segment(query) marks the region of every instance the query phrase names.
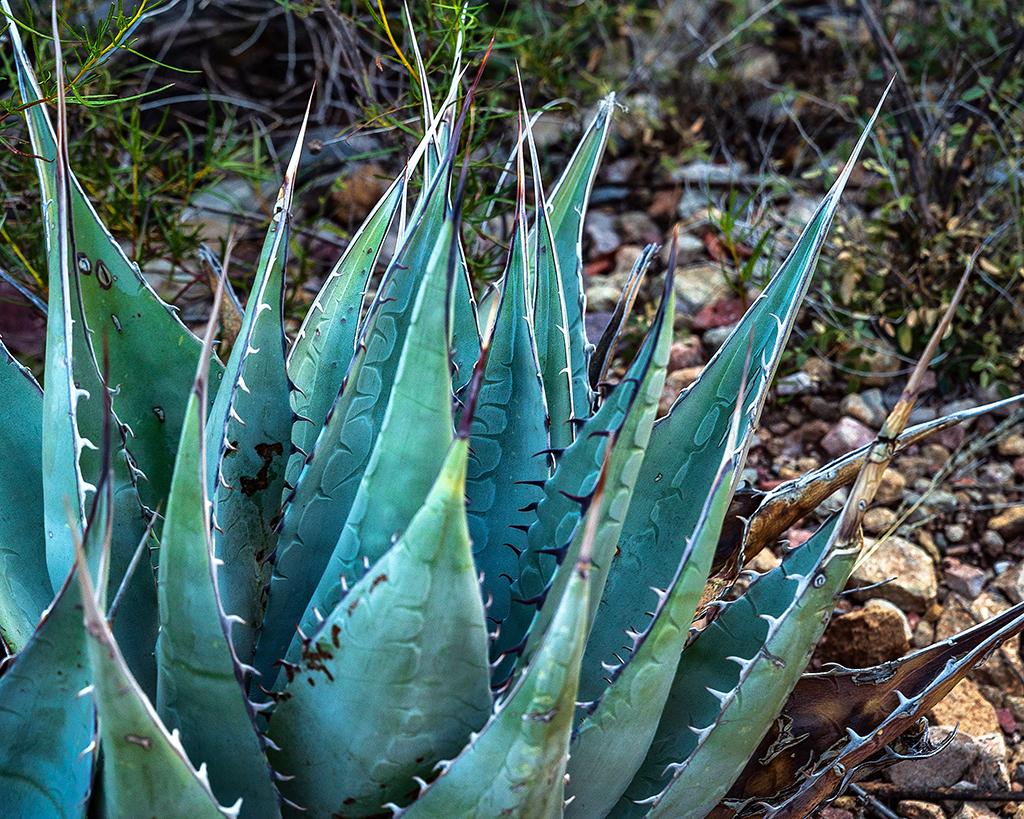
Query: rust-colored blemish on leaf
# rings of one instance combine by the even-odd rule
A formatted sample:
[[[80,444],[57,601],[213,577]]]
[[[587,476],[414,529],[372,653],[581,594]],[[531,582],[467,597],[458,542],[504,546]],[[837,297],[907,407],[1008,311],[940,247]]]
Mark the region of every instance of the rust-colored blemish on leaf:
[[[283,447],[280,442],[256,444],[254,448],[256,453],[260,458],[262,462],[258,471],[254,477],[241,476],[239,480],[242,491],[245,495],[250,496],[268,487],[270,483],[270,468],[275,456],[283,454]]]

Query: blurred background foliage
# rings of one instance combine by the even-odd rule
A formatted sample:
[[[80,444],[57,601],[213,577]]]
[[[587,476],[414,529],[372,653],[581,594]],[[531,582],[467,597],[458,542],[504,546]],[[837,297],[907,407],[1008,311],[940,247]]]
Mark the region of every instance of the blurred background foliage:
[[[976,272],[939,366],[940,386],[952,393],[970,381],[995,390],[1018,384],[1024,348],[1024,220],[1021,201],[1024,80],[1024,14],[1018,4],[1001,0],[606,0],[457,3],[429,0],[412,4],[412,29],[393,0],[63,0],[60,13],[71,87],[72,162],[87,191],[127,250],[189,321],[198,318],[210,292],[198,251],[204,241],[222,256],[232,235],[232,278],[243,293],[281,168],[314,85],[309,149],[303,163],[301,207],[292,248],[290,305],[297,315],[412,145],[420,128],[420,91],[409,70],[414,31],[435,96],[448,86],[455,41],[461,30],[473,72],[494,42],[464,139],[473,167],[468,194],[467,239],[478,279],[490,279],[500,268],[501,226],[489,217],[509,194],[493,189],[515,137],[518,64],[532,110],[553,102],[536,127],[551,180],[588,113],[599,96],[614,90],[623,104],[596,199],[607,211],[644,211],[665,236],[679,218],[703,238],[724,282],[744,300],[791,245],[802,206],[827,188],[868,111],[894,75],[894,88],[864,166],[858,171],[800,327],[790,367],[815,354],[829,359],[854,387],[868,373],[900,373],[923,347],[930,327],[969,262]],[[0,328],[15,347],[31,357],[41,319],[29,300],[46,297],[36,187],[7,43],[0,47],[0,179],[4,200],[0,237]],[[17,10],[47,92],[53,91],[48,5],[28,0]]]

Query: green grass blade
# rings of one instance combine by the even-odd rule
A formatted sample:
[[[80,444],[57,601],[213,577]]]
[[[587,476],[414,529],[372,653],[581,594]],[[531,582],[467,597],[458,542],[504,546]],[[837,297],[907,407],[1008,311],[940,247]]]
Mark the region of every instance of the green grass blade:
[[[463,506],[468,443],[456,441],[430,494],[399,542],[364,575],[326,619],[304,649],[296,667],[287,669],[288,683],[270,722],[270,737],[281,750],[271,755],[276,768],[291,778],[281,784],[286,795],[314,816],[378,814],[386,801],[404,804],[417,776],[427,776],[434,763],[457,752],[487,719],[491,706],[485,623]],[[344,747],[345,753],[329,752]]]

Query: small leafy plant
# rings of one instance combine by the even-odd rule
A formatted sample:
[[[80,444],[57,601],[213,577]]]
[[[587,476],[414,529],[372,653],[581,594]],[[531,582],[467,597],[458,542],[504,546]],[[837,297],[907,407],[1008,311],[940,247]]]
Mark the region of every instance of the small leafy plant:
[[[802,674],[862,550],[860,520],[893,454],[934,432],[993,409],[994,404],[905,429],[920,381],[952,314],[951,305],[877,441],[742,508],[735,493],[746,452],[842,191],[869,130],[780,269],[702,374],[655,424],[671,344],[675,299],[670,262],[658,314],[622,380],[604,381],[632,299],[631,283],[603,338],[591,346],[585,330],[580,236],[586,205],[615,106],[605,99],[549,198],[544,194],[525,110],[516,159],[518,193],[505,271],[498,293],[476,303],[460,241],[457,147],[468,104],[455,84],[437,110],[426,101],[424,139],[335,265],[292,343],[284,336],[283,299],[291,204],[302,138],[289,163],[237,335],[224,363],[214,354],[217,308],[200,340],[159,299],[104,226],[70,168],[58,39],[56,119],[43,102],[25,107],[41,187],[49,289],[44,389],[5,351],[2,385],[0,632],[9,655],[0,678],[0,773],[7,812],[17,816],[372,816],[391,811],[402,816],[806,816],[868,766],[935,750],[913,728],[930,706],[1000,642],[1024,629],[1022,605],[948,641],[878,669]],[[774,570],[734,586],[742,564],[840,487],[853,485],[844,508]],[[25,104],[42,96],[13,24],[9,28]],[[394,228],[400,239],[372,303],[363,300],[387,235]],[[533,170],[532,223],[527,194],[527,158]]]

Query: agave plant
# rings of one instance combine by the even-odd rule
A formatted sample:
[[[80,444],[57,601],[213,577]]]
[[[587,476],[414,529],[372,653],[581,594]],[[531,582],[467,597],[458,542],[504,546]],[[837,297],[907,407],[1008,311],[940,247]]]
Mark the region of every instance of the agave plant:
[[[656,423],[674,325],[675,298],[670,268],[656,317],[623,378],[604,383],[650,252],[642,257],[604,337],[591,346],[585,331],[580,237],[585,208],[613,117],[613,99],[604,100],[549,197],[543,189],[526,112],[513,163],[519,194],[499,293],[476,304],[460,237],[455,155],[466,105],[456,84],[436,111],[427,103],[424,138],[327,278],[293,341],[286,339],[282,308],[292,197],[303,137],[290,160],[230,356],[216,356],[216,305],[203,339],[188,331],[106,230],[69,166],[59,40],[54,120],[12,22],[9,32],[42,192],[49,284],[44,388],[4,349],[0,477],[0,632],[8,655],[0,680],[0,775],[8,815],[30,817],[368,816],[391,812],[412,817],[806,815],[867,768],[894,756],[935,751],[903,734],[993,646],[1024,628],[1023,608],[881,670],[801,675],[861,552],[860,519],[895,452],[996,404],[905,429],[922,373],[953,313],[951,308],[876,442],[744,506],[736,492],[747,449],[844,186],[875,117],[870,118],[852,157],[770,283],[699,378]],[[772,570],[727,593],[744,562],[842,486],[853,485],[845,508]],[[371,304],[363,302],[386,237],[394,229],[400,238]]]

